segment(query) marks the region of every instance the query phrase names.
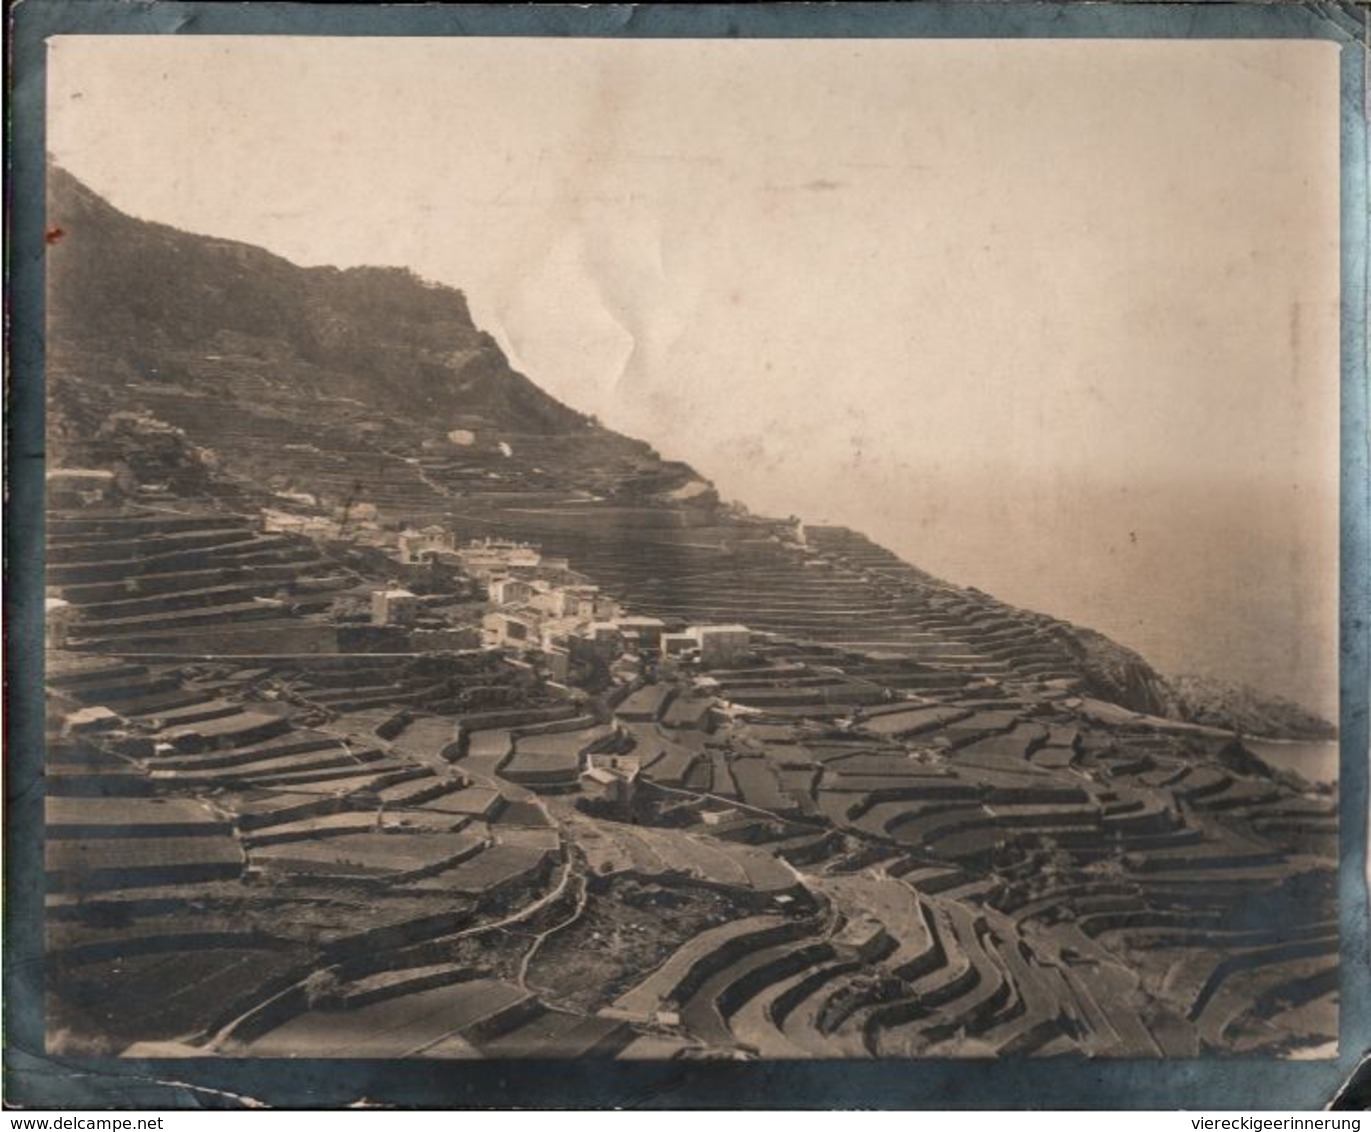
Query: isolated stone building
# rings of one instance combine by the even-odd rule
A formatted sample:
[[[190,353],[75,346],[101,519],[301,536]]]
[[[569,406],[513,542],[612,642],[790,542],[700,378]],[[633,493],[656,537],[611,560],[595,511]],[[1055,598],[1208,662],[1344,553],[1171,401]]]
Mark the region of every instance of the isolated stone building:
[[[376,625],[413,625],[418,613],[419,598],[410,591],[398,587],[372,591],[372,623]]]

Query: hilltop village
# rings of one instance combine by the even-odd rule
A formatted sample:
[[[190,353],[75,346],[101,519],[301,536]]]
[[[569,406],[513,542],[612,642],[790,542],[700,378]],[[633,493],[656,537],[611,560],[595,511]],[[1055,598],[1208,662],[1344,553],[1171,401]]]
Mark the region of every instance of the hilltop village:
[[[1096,634],[933,577],[848,529],[756,515],[724,502],[698,474],[557,404],[506,368],[449,293],[394,274],[305,272],[259,252],[132,221],[60,177],[52,211],[71,234],[55,256],[94,241],[121,254],[79,260],[118,274],[87,281],[132,304],[79,323],[59,288],[51,307],[47,546],[46,995],[51,1052],[163,1057],[674,1058],[1305,1055],[1337,1039],[1337,792],[1266,765],[1231,726],[1186,720],[1146,662]],[[362,310],[414,310],[437,312],[393,339],[394,314],[366,323]],[[421,376],[373,391],[348,366]],[[216,280],[187,308],[166,279]],[[220,310],[212,304],[233,293],[275,298]],[[140,287],[166,287],[155,304],[132,306]],[[372,334],[334,344],[339,325]]]

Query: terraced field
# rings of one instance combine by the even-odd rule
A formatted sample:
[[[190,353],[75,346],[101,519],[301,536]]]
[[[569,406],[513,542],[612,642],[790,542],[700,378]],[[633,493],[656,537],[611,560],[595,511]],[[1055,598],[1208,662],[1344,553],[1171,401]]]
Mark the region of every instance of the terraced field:
[[[441,755],[457,729],[450,718],[438,729],[420,724],[407,742],[393,746],[354,714],[314,728],[298,726],[299,706],[243,697],[265,688],[266,670],[236,669],[234,678],[255,670],[255,681],[207,677],[203,665],[157,665],[54,655],[51,682],[54,708],[107,707],[106,729],[81,736],[54,733],[50,741],[56,774],[48,804],[49,920],[55,968],[51,1002],[53,1018],[80,1024],[93,1000],[125,1012],[104,1039],[162,1040],[193,1035],[209,1043],[232,1010],[262,1009],[318,971],[375,964],[378,943],[393,949],[381,963],[430,948],[454,932],[517,916],[555,883],[562,842],[551,830],[534,846],[525,829],[492,826],[512,800],[456,771]],[[163,981],[156,1011],[132,1005],[152,978]],[[271,670],[281,679],[300,680],[299,661],[276,657]],[[212,1017],[194,987],[219,987]]]
[[[250,638],[261,651],[337,652],[336,635],[329,621],[308,616],[326,611],[335,592],[353,585],[357,578],[328,563],[311,542],[295,536],[261,533],[249,518],[199,505],[168,506],[102,515],[74,514],[51,516],[48,531],[48,582],[79,610],[70,640],[81,651],[130,653],[239,652],[238,642]]]
[[[61,1031],[96,1030],[112,1043],[176,1039],[231,1055],[468,1057],[573,1053],[633,1057],[734,1049],[741,1057],[974,1056],[1076,1052],[1112,1057],[1297,1049],[1327,1040],[1337,961],[1331,827],[1297,819],[1335,813],[1331,796],[1237,769],[1226,739],[1103,722],[1090,701],[947,693],[935,698],[844,674],[837,649],[776,644],[753,667],[712,674],[705,697],[682,675],[627,695],[607,722],[569,712],[504,729],[411,707],[433,672],[397,656],[250,658],[227,666],[54,653],[51,686],[55,711],[109,708],[88,732],[53,733],[54,792],[48,803],[52,1009]],[[641,769],[631,808],[608,815],[581,806],[579,776],[593,750],[612,750]],[[716,711],[768,689],[869,688],[835,720],[829,703],[797,716],[747,703],[746,718]],[[704,703],[708,729],[671,727],[664,704]],[[170,982],[156,1010],[130,1006],[155,981]],[[94,1017],[89,1004],[106,999],[135,1020]],[[381,705],[328,689],[387,688]],[[464,679],[489,680],[489,667],[466,664]],[[199,988],[214,987],[221,1006],[210,1011]],[[263,698],[287,682],[293,699]]]

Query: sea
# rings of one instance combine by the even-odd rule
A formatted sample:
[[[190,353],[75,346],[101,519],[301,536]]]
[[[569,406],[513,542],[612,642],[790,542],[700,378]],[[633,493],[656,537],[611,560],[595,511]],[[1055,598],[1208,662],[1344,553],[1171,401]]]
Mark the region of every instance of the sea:
[[[1339,779],[1339,744],[1335,741],[1312,742],[1298,741],[1255,740],[1244,737],[1243,744],[1274,769],[1294,771],[1307,781],[1314,783],[1335,784]]]

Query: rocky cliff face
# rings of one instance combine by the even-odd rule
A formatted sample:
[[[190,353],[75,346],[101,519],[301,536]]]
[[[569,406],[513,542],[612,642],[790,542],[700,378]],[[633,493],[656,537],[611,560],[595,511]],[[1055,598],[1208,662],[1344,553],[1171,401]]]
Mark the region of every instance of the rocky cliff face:
[[[1180,675],[1171,680],[1175,714],[1192,722],[1229,729],[1251,736],[1265,736],[1326,742],[1336,737],[1337,729],[1329,722],[1291,701],[1246,687],[1195,675]]]
[[[99,357],[112,372],[150,380],[204,379],[192,363],[233,357],[245,364],[225,369],[227,381],[236,373],[250,391],[250,377],[266,367],[299,392],[350,398],[399,415],[466,414],[525,432],[557,434],[587,429],[588,418],[555,400],[510,367],[494,339],[474,326],[462,292],[426,282],[407,270],[392,268],[301,268],[258,247],[189,234],[122,214],[60,168],[49,173],[49,338],[57,350]]]
[[[1055,636],[1073,655],[1085,681],[1084,690],[1090,694],[1140,712],[1160,716],[1176,716],[1177,698],[1169,683],[1138,654],[1096,631],[1060,622]]]

